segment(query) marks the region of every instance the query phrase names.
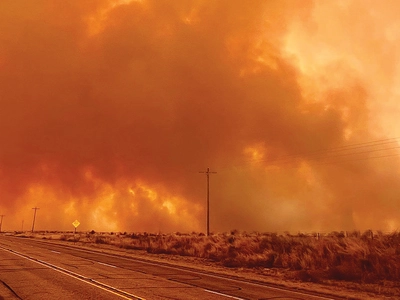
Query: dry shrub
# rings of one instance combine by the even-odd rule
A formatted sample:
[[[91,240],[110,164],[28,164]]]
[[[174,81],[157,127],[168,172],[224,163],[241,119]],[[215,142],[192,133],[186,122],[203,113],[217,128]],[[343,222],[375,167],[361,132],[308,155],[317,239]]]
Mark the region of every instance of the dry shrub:
[[[235,230],[229,233],[207,235],[194,233],[190,234],[154,234],[142,233],[105,235],[100,233],[91,232],[86,235],[86,241],[101,244],[111,244],[125,249],[142,250],[156,254],[166,254],[197,257],[211,260],[224,266],[232,268],[283,268],[290,271],[291,277],[300,280],[317,282],[323,279],[330,279],[371,283],[383,280],[400,281],[400,233],[385,234],[381,233],[373,234],[370,230],[362,234],[356,231],[348,233],[340,232],[335,232],[322,236],[316,234],[308,235],[303,234],[295,235],[286,234],[282,235],[271,233],[248,233]],[[65,240],[70,240],[70,236],[62,235],[60,239]]]
[[[95,243],[98,244],[110,244],[110,240],[106,237],[102,236],[96,236],[95,239]]]

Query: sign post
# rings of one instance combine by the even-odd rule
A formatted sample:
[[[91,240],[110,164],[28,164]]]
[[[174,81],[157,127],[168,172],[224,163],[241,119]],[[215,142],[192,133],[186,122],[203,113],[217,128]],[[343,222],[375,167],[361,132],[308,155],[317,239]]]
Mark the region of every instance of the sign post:
[[[74,244],[76,242],[76,238],[75,237],[76,233],[76,229],[80,224],[81,223],[77,220],[75,220],[72,224],[74,227]]]

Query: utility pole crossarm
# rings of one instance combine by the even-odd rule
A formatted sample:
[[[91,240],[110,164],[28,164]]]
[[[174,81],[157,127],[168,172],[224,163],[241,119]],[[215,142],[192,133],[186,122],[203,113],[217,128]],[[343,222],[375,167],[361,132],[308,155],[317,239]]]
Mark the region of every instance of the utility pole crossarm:
[[[215,174],[218,172],[211,172],[209,167],[206,171],[201,171],[198,173],[202,173],[207,175],[207,217],[206,219],[207,223],[207,236],[209,236],[209,175],[211,174]]]

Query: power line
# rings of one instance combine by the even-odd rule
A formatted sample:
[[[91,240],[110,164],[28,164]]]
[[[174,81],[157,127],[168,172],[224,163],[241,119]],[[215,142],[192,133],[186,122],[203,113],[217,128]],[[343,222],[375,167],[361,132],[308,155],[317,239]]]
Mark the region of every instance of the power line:
[[[313,158],[308,160],[325,160],[340,157],[350,156],[362,154],[368,154],[376,152],[388,150],[399,149],[400,147],[400,146],[396,146],[396,147],[383,148],[367,150],[365,151],[353,152],[337,154],[333,155],[319,156]],[[288,159],[287,161],[279,162],[282,163],[288,163],[290,162]],[[374,158],[372,157],[368,157],[367,158],[363,158],[363,159]],[[360,159],[356,159],[354,160],[358,160]]]
[[[333,151],[348,150],[346,149],[360,148],[365,147],[378,145],[391,143],[396,142],[398,142],[398,138],[386,138],[388,139],[383,139],[366,142],[350,144],[331,148],[327,148],[323,149],[315,150],[315,152],[327,151],[328,152]]]
[[[328,161],[319,163],[319,165],[333,164],[351,162],[360,161],[364,160],[381,158],[394,157],[399,157],[400,155],[400,153],[396,154],[391,154],[385,155],[373,156],[361,158],[357,158],[349,160],[330,161]]]
[[[270,164],[278,164],[280,165],[293,163],[297,160],[318,161],[322,164],[329,163],[335,163],[336,161],[329,162],[328,160],[340,157],[352,156],[390,150],[400,149],[399,138],[386,138],[388,139],[383,139],[366,142],[352,144],[329,148],[320,149],[315,151],[303,152],[285,155],[279,157],[268,159],[269,158],[252,159],[243,161],[243,168],[248,163],[256,163],[267,162]],[[374,156],[360,158],[355,156],[353,160],[338,161],[341,162],[354,161],[377,158],[390,157],[400,155],[400,154],[394,154]],[[222,168],[222,170],[232,168],[230,167]],[[385,144],[388,147],[384,147]],[[240,165],[235,167],[241,167]]]
[[[207,215],[206,219],[207,227],[207,236],[209,236],[209,175],[211,174],[215,174],[218,172],[211,172],[209,167],[208,167],[206,171],[202,171],[198,172],[201,173],[206,174],[207,180]]]
[[[322,149],[314,151],[309,152],[297,153],[289,155],[285,155],[272,160],[268,160],[269,163],[287,163],[299,158],[314,159],[314,158],[319,159],[327,157],[343,156],[359,154],[400,148],[400,146],[389,147],[387,148],[381,148],[375,149],[378,147],[389,144],[398,143],[397,139],[392,138],[390,139],[378,140],[376,141],[361,143],[347,145],[338,147]],[[257,160],[251,160],[251,162],[258,162],[267,161],[267,159],[261,159]],[[359,149],[361,150],[366,149],[366,150],[358,152],[354,152],[354,150]]]

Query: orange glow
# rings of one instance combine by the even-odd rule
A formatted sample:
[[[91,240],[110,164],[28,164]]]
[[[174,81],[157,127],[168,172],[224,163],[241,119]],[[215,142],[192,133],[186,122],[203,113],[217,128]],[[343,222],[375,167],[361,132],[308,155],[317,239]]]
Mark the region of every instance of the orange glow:
[[[260,146],[246,147],[243,153],[251,159],[251,162],[257,163],[263,163],[262,161],[264,158],[264,150],[262,145],[258,145]]]
[[[210,176],[210,211],[211,231],[224,231],[233,229],[267,231],[347,230],[358,229],[393,230],[400,215],[398,179],[400,174],[399,145],[400,127],[398,116],[400,112],[399,22],[400,4],[395,1],[317,1],[256,0],[250,5],[244,1],[178,1],[98,0],[37,1],[33,4],[29,1],[0,1],[0,214],[6,215],[3,225],[4,230],[18,230],[24,220],[26,230],[32,219],[32,207],[38,206],[37,229],[72,230],[72,222],[78,218],[81,230],[169,232],[205,231],[206,185],[204,177],[196,173],[208,167],[218,173]]]
[[[76,218],[81,222],[80,230],[90,230],[94,228],[101,231],[117,231],[122,228],[133,231],[147,231],[166,232],[177,231],[184,225],[190,230],[200,230],[196,215],[202,212],[201,206],[196,205],[187,210],[188,202],[178,197],[169,196],[167,192],[158,192],[141,182],[132,184],[124,181],[111,185],[92,175],[88,171],[84,174],[97,189],[91,197],[71,197],[65,198],[50,186],[34,185],[29,188],[27,193],[18,200],[25,203],[23,220],[31,220],[31,208],[40,205],[37,223],[34,227],[38,230],[49,228],[59,228],[72,229],[71,224]],[[146,227],[141,224],[143,218],[148,219]],[[146,218],[144,214],[151,214]]]

